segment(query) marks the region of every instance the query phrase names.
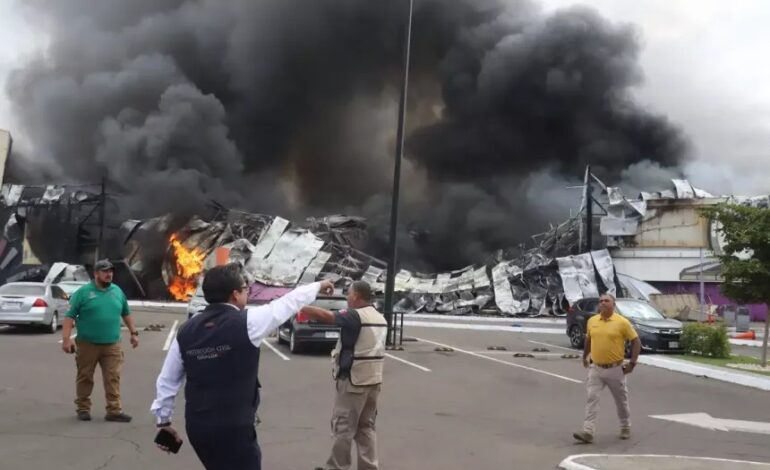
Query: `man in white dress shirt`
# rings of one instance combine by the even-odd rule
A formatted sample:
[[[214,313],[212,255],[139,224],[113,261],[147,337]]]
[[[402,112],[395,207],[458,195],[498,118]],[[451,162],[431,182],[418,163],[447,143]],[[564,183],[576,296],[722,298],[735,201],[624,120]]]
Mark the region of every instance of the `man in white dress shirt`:
[[[239,264],[233,263],[211,269],[205,276],[202,288],[208,307],[184,324],[171,345],[156,384],[157,396],[151,407],[159,428],[164,428],[180,439],[171,424],[175,398],[185,379],[185,416],[187,434],[192,447],[207,470],[261,470],[261,453],[253,424],[259,403],[259,348],[262,340],[305,305],[311,303],[319,293],[333,294],[333,284],[327,281],[301,286],[269,304],[245,309],[249,290]]]

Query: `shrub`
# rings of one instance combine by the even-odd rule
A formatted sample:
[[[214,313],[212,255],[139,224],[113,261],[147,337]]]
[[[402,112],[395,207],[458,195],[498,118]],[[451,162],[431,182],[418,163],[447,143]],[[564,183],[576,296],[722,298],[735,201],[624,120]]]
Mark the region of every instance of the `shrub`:
[[[682,346],[687,353],[692,353],[708,357],[721,358],[729,358],[731,351],[729,340],[725,327],[721,325],[712,326],[707,324],[693,323],[684,326],[681,340]]]

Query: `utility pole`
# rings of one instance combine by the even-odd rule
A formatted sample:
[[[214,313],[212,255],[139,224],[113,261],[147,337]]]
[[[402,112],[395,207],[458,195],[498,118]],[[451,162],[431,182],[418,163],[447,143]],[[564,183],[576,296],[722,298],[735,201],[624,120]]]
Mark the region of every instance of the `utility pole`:
[[[700,298],[700,307],[701,319],[706,318],[705,303],[705,289],[703,273],[704,265],[704,256],[703,247],[701,247],[699,251],[699,276]]]
[[[585,248],[582,252],[591,252],[593,244],[592,242],[593,228],[593,193],[592,189],[590,165],[587,165],[586,168],[584,180],[585,219],[585,224],[584,228],[585,238]]]
[[[103,253],[103,242],[105,223],[106,190],[106,181],[105,177],[102,177],[101,182],[101,188],[99,202],[99,231],[98,242],[96,252],[96,260],[98,261],[101,257]]]
[[[404,132],[408,91],[412,23],[414,4],[414,0],[408,0],[408,13],[405,31],[404,52],[404,60],[402,80],[401,95],[399,104],[395,159],[392,195],[389,242],[389,259],[385,291],[385,313],[388,324],[387,344],[392,345],[395,341],[395,320],[393,316],[394,291],[397,260],[397,244],[401,166],[404,144]]]

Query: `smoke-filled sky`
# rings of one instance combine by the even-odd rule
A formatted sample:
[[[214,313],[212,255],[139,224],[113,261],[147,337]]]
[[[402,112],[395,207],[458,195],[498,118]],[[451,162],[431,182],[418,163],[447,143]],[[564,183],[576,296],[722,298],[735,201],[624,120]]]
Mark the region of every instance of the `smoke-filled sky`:
[[[0,127],[9,127],[18,141],[12,167],[17,177],[57,181],[95,181],[106,175],[112,188],[127,194],[126,213],[139,218],[169,211],[193,212],[210,197],[233,206],[294,217],[344,211],[365,215],[372,222],[375,245],[387,226],[401,57],[401,34],[406,2],[334,0],[225,0],[104,0],[96,4],[83,0],[17,1],[0,5],[0,15],[9,25],[0,30],[20,46],[0,59],[0,80],[4,80],[6,95],[0,103]],[[591,0],[596,9],[555,0],[539,3],[516,0],[418,0],[415,14],[404,181],[402,250],[407,264],[420,268],[449,268],[479,260],[492,251],[524,241],[536,231],[569,215],[579,194],[565,187],[579,181],[588,162],[609,182],[664,184],[668,176],[689,175],[696,185],[718,193],[768,191],[767,179],[756,178],[756,166],[770,167],[764,155],[769,143],[770,89],[759,51],[765,33],[758,2],[728,9],[715,2],[685,2],[672,6],[652,0],[621,9],[611,1]]]

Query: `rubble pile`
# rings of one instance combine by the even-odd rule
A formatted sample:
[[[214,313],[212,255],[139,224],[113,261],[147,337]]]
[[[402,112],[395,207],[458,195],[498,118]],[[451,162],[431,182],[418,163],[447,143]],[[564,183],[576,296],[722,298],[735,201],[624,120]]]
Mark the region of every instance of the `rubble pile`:
[[[502,251],[496,259],[482,266],[468,266],[455,271],[429,274],[402,270],[397,273],[395,285],[397,300],[393,310],[410,313],[419,311],[460,315],[476,313],[515,315],[563,315],[574,300],[606,290],[616,292],[615,274],[609,254],[603,250],[576,256],[568,255],[577,248],[579,220],[573,219],[536,237],[537,246],[512,259],[504,260]],[[251,282],[274,287],[291,287],[321,279],[332,279],[340,288],[359,278],[368,281],[378,293],[383,293],[387,263],[365,253],[359,249],[367,240],[365,219],[340,215],[309,219],[300,227],[280,217],[229,211],[206,221],[195,217],[171,235],[189,250],[210,256],[216,247],[229,248],[229,258],[242,263]],[[178,261],[169,248],[162,263],[164,281],[169,285],[178,274]],[[155,230],[168,230],[168,221],[153,220],[147,226]]]

